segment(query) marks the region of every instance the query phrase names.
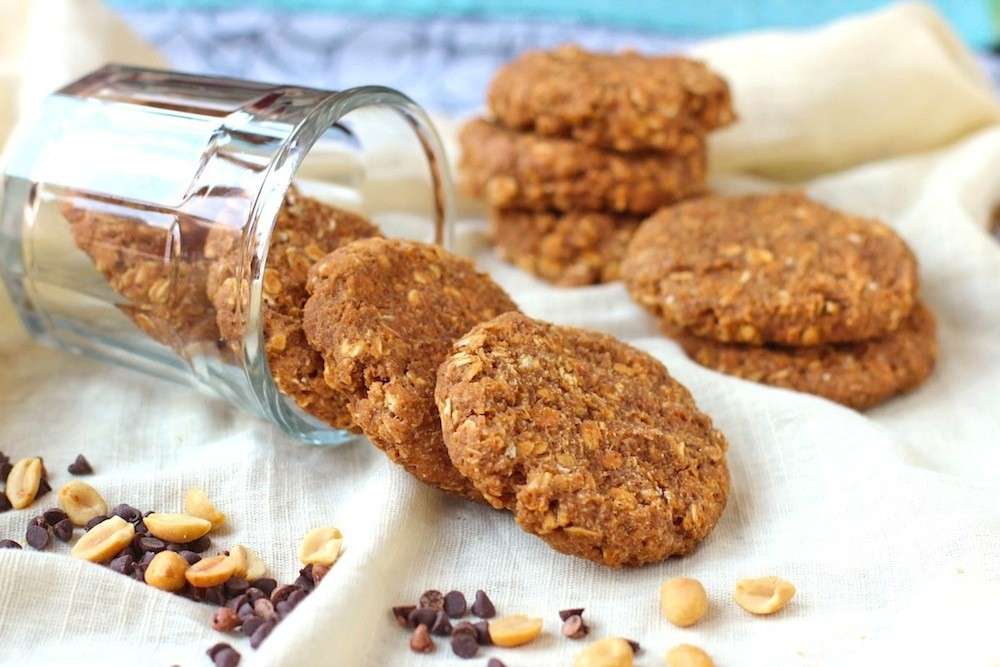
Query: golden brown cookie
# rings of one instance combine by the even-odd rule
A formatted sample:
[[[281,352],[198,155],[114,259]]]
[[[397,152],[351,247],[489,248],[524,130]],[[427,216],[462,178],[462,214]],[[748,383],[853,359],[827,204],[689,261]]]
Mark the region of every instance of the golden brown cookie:
[[[573,44],[549,51],[529,51],[499,70],[488,91],[488,103],[495,116],[506,126],[550,136],[566,136],[588,145],[627,151],[650,149],[674,151],[685,141],[692,125],[706,131],[725,126],[735,120],[728,84],[700,62],[677,56],[644,56],[632,51],[615,54],[588,52]]]
[[[689,392],[654,358],[607,335],[542,322],[510,312],[478,326],[460,339],[438,372],[436,399],[451,460],[493,506],[509,508],[522,528],[541,537],[558,550],[611,566],[635,566],[690,552],[713,529],[727,501],[729,478],[725,461],[726,439],[697,407]]]
[[[720,343],[690,336],[667,328],[667,333],[675,338],[689,356],[703,366],[749,380],[818,395],[859,410],[868,409],[894,396],[915,388],[929,376],[935,365],[938,349],[934,316],[919,301],[898,330],[884,337],[856,343],[829,344],[809,347],[751,346]]]
[[[850,342],[884,335],[897,329],[912,309],[918,289],[917,262],[906,244],[888,227],[876,221],[835,211],[798,193],[730,197],[711,196],[663,209],[642,224],[632,239],[622,265],[622,276],[633,299],[668,323],[698,337],[757,345],[765,343],[808,346],[831,342]]]
[[[461,153],[461,187],[468,196],[484,199],[491,207],[565,211],[584,210],[644,214],[704,191],[706,174],[706,155],[703,135],[700,130],[686,133],[671,153],[653,152],[622,154],[590,147],[572,140],[515,132],[481,119],[475,119],[466,124],[460,133]]]
[[[620,263],[627,245],[640,221],[637,217],[588,212],[549,213],[514,210],[501,211],[493,210],[490,215],[492,239],[500,256],[521,268],[557,285],[566,286],[580,286],[613,281],[619,278]]]
[[[504,291],[485,274],[478,272],[472,263],[435,246],[402,240],[366,239],[340,248],[322,260],[310,272],[310,296],[304,312],[304,327],[310,344],[324,355],[327,384],[347,394],[349,409],[356,423],[376,446],[422,481],[451,492],[479,500],[474,487],[451,465],[441,434],[440,420],[434,402],[435,372],[450,350],[451,344],[478,323],[517,308]]]
[[[107,210],[81,206],[67,205],[60,210],[69,224],[74,243],[90,257],[96,268],[114,291],[127,301],[117,307],[147,335],[158,342],[179,351],[191,343],[216,342],[219,336],[214,311],[205,294],[208,264],[201,255],[207,228],[192,219],[172,217],[151,209],[143,219],[134,212],[116,212],[109,206]]]
[[[331,426],[344,429],[354,428],[346,403],[346,397],[326,384],[323,378],[324,366],[322,356],[308,345],[302,326],[302,312],[308,297],[306,282],[312,265],[337,248],[358,239],[381,235],[377,227],[362,216],[342,210],[302,194],[292,185],[286,193],[273,230],[262,280],[262,314],[265,349],[272,377],[280,391],[293,398],[301,408]],[[217,312],[218,327],[223,338],[235,350],[239,350],[244,336],[249,279],[249,263],[245,265],[242,279],[237,275],[241,254],[239,230],[217,227],[210,231],[205,244],[205,257],[213,261],[206,290]]]

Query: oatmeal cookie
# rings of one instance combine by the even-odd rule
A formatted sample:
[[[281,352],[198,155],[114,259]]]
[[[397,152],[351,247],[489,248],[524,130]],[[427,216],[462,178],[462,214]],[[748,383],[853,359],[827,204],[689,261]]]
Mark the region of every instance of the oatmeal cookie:
[[[689,356],[703,366],[749,380],[817,395],[859,410],[871,408],[894,396],[915,388],[929,376],[935,365],[938,349],[934,316],[924,305],[918,302],[900,328],[886,337],[855,343],[828,344],[810,347],[750,346],[720,343],[690,336],[666,327],[666,332],[675,338]]]
[[[346,397],[326,384],[323,378],[324,366],[322,356],[309,346],[302,328],[302,312],[308,297],[306,287],[309,271],[313,264],[337,248],[358,239],[381,235],[377,227],[362,216],[348,212],[303,195],[292,185],[286,193],[273,230],[262,280],[263,307],[262,312],[265,349],[271,374],[278,388],[293,399],[305,411],[336,428],[353,429],[353,423],[346,405]],[[242,284],[237,272],[241,254],[239,230],[215,226],[209,233],[205,245],[205,256],[212,262],[206,291],[215,308],[219,330],[224,340],[236,351],[240,349],[244,333],[248,290],[249,266],[245,266]]]
[[[918,289],[917,263],[909,248],[890,228],[876,221],[835,211],[798,193],[730,197],[710,196],[664,209],[645,221],[634,235],[622,264],[622,276],[634,300],[670,324],[701,338],[758,345],[766,343],[809,346],[823,343],[850,342],[882,336],[897,329],[912,309]]]
[[[492,240],[501,257],[522,269],[560,286],[580,286],[614,281],[619,278],[619,267],[627,245],[640,221],[637,217],[588,212],[551,213],[512,210],[502,211],[492,210],[490,217]]]
[[[704,139],[700,131],[685,133],[672,153],[652,152],[624,154],[593,148],[571,140],[516,132],[481,119],[475,119],[466,124],[460,133],[461,153],[461,187],[468,196],[484,199],[491,207],[539,210],[585,210],[640,214],[648,214],[664,206],[704,191],[707,166]]]
[[[189,344],[203,342],[215,343],[219,337],[214,311],[205,294],[208,266],[201,253],[205,238],[205,227],[192,219],[181,219],[151,210],[141,219],[133,212],[120,214],[109,204],[105,210],[92,203],[88,206],[68,204],[60,209],[68,224],[73,241],[91,260],[112,289],[126,301],[117,306],[138,328],[155,341],[179,351]]]
[[[558,550],[611,566],[635,566],[690,552],[713,529],[726,504],[730,479],[725,461],[726,439],[697,407],[688,390],[672,378],[660,361],[607,335],[535,321],[515,312],[477,326],[459,340],[438,372],[436,399],[451,460],[493,506],[510,509],[523,529],[542,538]]]
[[[418,478],[438,488],[480,500],[473,486],[452,466],[442,439],[440,421],[433,399],[436,369],[447,355],[452,343],[476,324],[517,308],[504,291],[470,262],[431,245],[401,240],[365,239],[336,250],[313,267],[310,276],[310,296],[304,312],[304,327],[310,344],[324,355],[327,383],[347,395],[349,409],[356,423],[376,446]]]
[[[506,126],[543,135],[571,137],[584,144],[628,152],[649,149],[674,151],[686,140],[692,124],[705,132],[735,121],[728,84],[700,62],[679,56],[646,56],[629,51],[616,54],[590,53],[573,44],[548,51],[529,51],[500,69],[488,89],[488,104],[495,116]]]

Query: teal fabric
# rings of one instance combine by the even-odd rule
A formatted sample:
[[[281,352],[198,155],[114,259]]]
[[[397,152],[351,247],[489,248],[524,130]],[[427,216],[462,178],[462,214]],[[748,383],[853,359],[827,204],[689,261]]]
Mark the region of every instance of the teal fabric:
[[[490,18],[535,18],[547,20],[576,21],[613,27],[650,30],[678,36],[697,37],[735,32],[768,26],[802,27],[818,24],[840,16],[872,9],[889,3],[884,0],[705,0],[690,1],[656,0],[597,1],[590,0],[110,0],[113,5],[124,9],[221,8],[233,9],[251,6],[283,11],[315,10],[354,14],[396,15],[406,17],[454,16]],[[979,48],[997,44],[999,0],[937,0],[932,2],[948,19],[967,42]]]

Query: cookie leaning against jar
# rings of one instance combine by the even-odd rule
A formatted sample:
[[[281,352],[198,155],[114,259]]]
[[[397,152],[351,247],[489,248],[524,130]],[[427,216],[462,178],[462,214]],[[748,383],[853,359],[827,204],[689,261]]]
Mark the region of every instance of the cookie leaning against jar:
[[[684,141],[691,123],[706,131],[726,126],[735,120],[728,84],[700,62],[677,56],[645,56],[632,51],[610,54],[588,52],[575,45],[567,45],[551,51],[530,51],[503,67],[493,80],[488,92],[488,104],[495,117],[508,127],[531,131],[541,135],[570,137],[584,144],[628,152],[647,149],[674,150]]]
[[[621,267],[622,277],[633,298],[668,324],[700,338],[756,345],[767,343],[796,346],[856,341],[883,336],[898,329],[915,305],[918,289],[917,262],[906,243],[883,223],[833,210],[798,192],[731,197],[709,196],[663,209],[644,222],[633,237]]]
[[[482,119],[473,119],[461,129],[460,185],[469,196],[483,199],[492,207],[506,209],[513,208],[543,211],[602,211],[635,214],[649,214],[661,207],[704,192],[707,169],[704,132],[692,125],[682,135],[670,153],[660,151],[626,154],[597,149],[575,141],[513,131]]]
[[[435,396],[450,459],[492,505],[512,510],[519,525],[560,551],[614,567],[640,565],[691,552],[712,530],[726,505],[730,480],[725,460],[727,442],[681,384],[655,358],[607,335],[537,321],[517,313],[508,313],[476,327],[458,341],[439,370]]]
[[[441,434],[440,420],[434,401],[435,371],[450,351],[451,344],[477,324],[518,307],[488,275],[477,271],[473,263],[432,245],[393,239],[364,239],[334,251],[312,268],[309,281],[310,297],[304,310],[304,328],[310,344],[324,355],[326,383],[346,395],[351,416],[368,438],[394,461],[425,483],[473,499],[482,500],[478,492],[451,464]]]
[[[330,387],[323,380],[323,357],[308,345],[302,326],[302,313],[308,296],[306,285],[310,268],[334,249],[361,238],[381,236],[377,227],[362,216],[343,210],[302,194],[293,184],[287,191],[272,232],[266,266],[262,278],[262,312],[265,349],[272,377],[280,390],[293,398],[302,409],[335,428],[354,429],[344,395]],[[212,261],[207,283],[206,292],[214,307],[221,336],[235,352],[239,350],[244,336],[249,283],[245,278],[241,285],[237,272],[241,254],[241,231],[218,226],[210,231],[205,243],[205,257]],[[243,269],[245,276],[249,271],[249,262]]]

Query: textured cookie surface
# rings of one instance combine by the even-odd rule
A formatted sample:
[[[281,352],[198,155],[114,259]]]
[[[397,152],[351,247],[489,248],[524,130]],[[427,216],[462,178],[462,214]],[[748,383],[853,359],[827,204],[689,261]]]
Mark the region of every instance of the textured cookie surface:
[[[643,214],[705,191],[706,159],[703,135],[700,131],[691,131],[682,135],[671,153],[653,152],[622,154],[589,147],[575,141],[512,131],[481,119],[475,119],[465,125],[460,134],[462,153],[460,167],[462,189],[470,196],[484,199],[491,207],[565,211],[582,210]]]
[[[547,213],[515,210],[503,211],[493,210],[490,215],[492,240],[501,257],[521,268],[555,284],[565,286],[581,286],[618,280],[621,261],[628,243],[641,220],[637,217],[588,212]]]
[[[692,125],[705,131],[727,125],[735,119],[728,86],[725,81],[700,62],[681,57],[649,57],[631,51],[618,54],[590,53],[571,45],[552,50],[527,52],[499,70],[488,91],[488,103],[495,116],[506,126],[552,136],[569,136],[581,143],[624,151],[648,149],[674,150],[684,141]]]
[[[511,312],[479,326],[462,338],[439,370],[436,397],[450,458],[494,506],[511,509],[521,527],[549,542],[555,549],[612,566],[635,566],[690,552],[714,527],[727,501],[729,479],[725,461],[726,440],[695,404],[688,390],[674,380],[656,359],[606,335],[544,323]]]
[[[686,329],[690,334],[723,342],[756,344],[813,345],[828,342],[848,342],[881,336],[895,330],[913,308],[918,287],[916,260],[907,246],[890,228],[876,221],[837,212],[798,193],[730,197],[710,196],[664,209],[645,221],[634,235],[622,265],[622,276],[633,299],[672,326]]]
[[[437,487],[475,499],[481,498],[470,483],[452,466],[442,439],[440,421],[434,401],[434,388],[437,368],[448,354],[452,343],[480,322],[517,308],[504,291],[470,262],[431,245],[398,240],[368,239],[345,246],[327,256],[311,270],[310,281],[311,296],[306,304],[304,325],[310,344],[324,355],[327,383],[346,394],[353,419],[371,441],[418,478]]]
[[[933,371],[938,351],[934,316],[919,302],[898,330],[882,338],[856,343],[829,344],[810,347],[750,346],[719,343],[689,336],[668,329],[689,356],[702,365],[741,378],[821,396],[859,410],[867,409],[921,384]]]
[[[308,297],[306,286],[310,267],[330,252],[341,246],[361,238],[380,236],[378,228],[363,217],[340,209],[303,195],[293,186],[287,191],[273,230],[265,268],[262,277],[262,312],[265,349],[272,376],[279,389],[293,398],[301,408],[330,425],[345,429],[353,428],[345,396],[327,385],[323,378],[324,367],[322,356],[308,345],[302,326],[302,313]],[[212,262],[206,291],[216,310],[219,330],[223,338],[235,349],[239,348],[244,335],[248,291],[249,265],[244,268],[242,280],[237,271],[241,256],[239,231],[217,226],[210,231],[205,246],[205,254]]]
[[[145,218],[136,217],[136,212],[121,213],[67,205],[62,208],[75,244],[89,256],[98,272],[106,279],[111,288],[126,301],[117,307],[149,337],[177,351],[192,343],[215,343],[219,337],[213,309],[205,293],[209,264],[201,255],[207,229],[192,219],[177,219],[151,210]]]

